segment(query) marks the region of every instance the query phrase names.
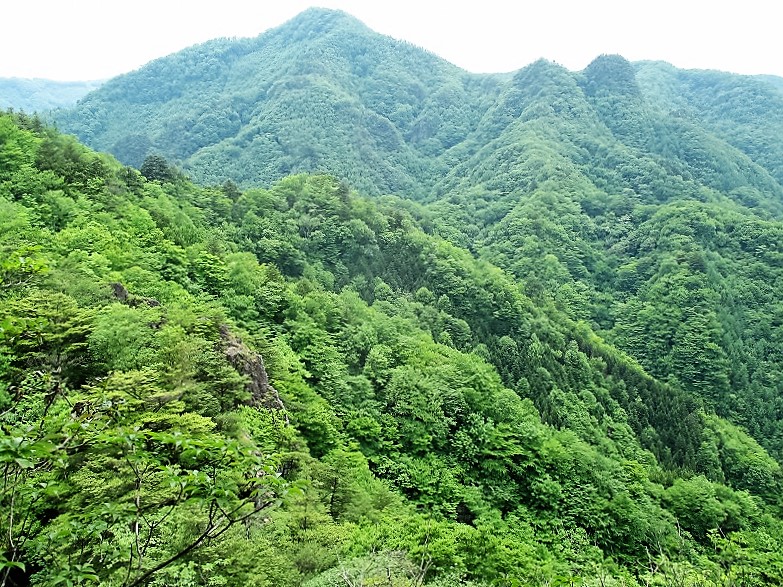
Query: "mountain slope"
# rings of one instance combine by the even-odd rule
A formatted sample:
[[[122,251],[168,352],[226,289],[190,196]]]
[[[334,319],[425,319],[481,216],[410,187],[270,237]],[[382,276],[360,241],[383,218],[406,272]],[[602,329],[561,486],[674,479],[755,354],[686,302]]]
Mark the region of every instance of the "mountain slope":
[[[604,56],[576,76],[555,65],[540,61],[518,72],[497,104],[476,130],[474,153],[462,160],[436,188],[441,193],[431,207],[439,233],[478,252],[515,275],[535,299],[548,299],[575,319],[586,320],[657,376],[675,381],[712,405],[722,414],[749,429],[781,459],[780,394],[776,331],[780,285],[777,257],[781,208],[781,187],[763,158],[732,144],[696,120],[670,115],[662,88],[654,92],[638,82],[630,64],[615,56]],[[741,109],[762,104],[737,98],[736,118],[742,118]],[[728,83],[742,86],[743,78],[727,75]],[[774,110],[774,98],[765,103]]]
[[[372,193],[421,193],[442,171],[431,155],[454,144],[475,124],[483,106],[497,91],[496,78],[472,76],[418,48],[378,35],[344,13],[313,8],[289,22],[254,39],[213,41],[156,61],[135,72],[115,79],[82,101],[74,111],[58,115],[57,123],[98,149],[110,151],[125,162],[139,166],[146,155],[155,150],[178,162],[198,180],[218,184],[229,178],[243,184],[268,183],[290,173],[304,171],[329,171]]]
[[[525,120],[546,126],[552,140],[575,143],[566,157],[596,170],[602,189],[640,188],[643,180],[648,191],[667,187],[662,178],[681,176],[725,192],[748,184],[766,195],[773,191],[777,212],[781,209],[777,143],[782,98],[771,84],[751,77],[711,72],[684,72],[662,63],[643,63],[633,68],[620,58],[604,55],[579,75],[542,62],[521,70],[515,76],[471,75],[425,51],[374,33],[346,13],[312,8],[282,26],[251,39],[213,41],[158,60],[130,74],[116,78],[77,107],[56,117],[59,125],[96,148],[114,153],[123,161],[139,166],[146,155],[156,151],[181,164],[196,180],[213,184],[231,179],[241,184],[270,182],[294,171],[330,172],[371,193],[395,192],[416,197],[453,190],[454,181],[434,185],[458,164],[474,173],[476,153],[518,124],[527,100],[538,94],[538,109],[524,111]],[[483,186],[481,178],[458,182],[467,187]],[[681,195],[685,187],[674,184],[667,191]],[[615,135],[598,139],[607,129]],[[554,134],[552,121],[563,129]]]
[[[783,181],[783,149],[780,138],[783,127],[783,95],[775,84],[750,76],[743,76],[714,71],[689,71],[677,70],[666,63],[644,63],[639,65],[637,76],[647,92],[658,97],[659,104],[669,113],[677,117],[693,120],[747,155],[755,162],[763,167],[779,182]],[[666,90],[661,91],[661,85],[665,86]]]
[[[148,584],[320,586],[362,581],[398,585],[467,585],[580,583],[665,584],[672,573],[687,582],[715,587],[749,575],[772,585],[781,578],[780,467],[746,434],[704,409],[698,400],[646,374],[638,365],[550,305],[533,302],[502,270],[422,230],[414,205],[395,198],[367,200],[329,176],[292,176],[265,190],[199,188],[171,170],[166,180],[151,180],[23,116],[0,115],[0,419],[0,455],[5,483],[0,488],[0,575],[10,585],[75,582],[122,586]]]
[[[214,41],[154,62],[136,72],[113,80],[59,118],[60,126],[138,166],[151,151],[162,152],[202,183],[269,184],[293,171],[327,171],[372,195],[392,192],[427,203],[411,209],[428,230],[506,270],[536,304],[553,306],[571,320],[586,322],[609,343],[623,349],[650,373],[753,433],[754,437],[783,462],[783,420],[779,418],[783,356],[777,335],[783,286],[779,278],[780,222],[783,212],[780,162],[783,158],[783,97],[770,83],[751,77],[712,72],[682,71],[661,63],[631,64],[620,56],[602,55],[579,73],[542,60],[507,76],[471,75],[415,47],[377,35],[343,12],[312,10],[255,39]],[[689,462],[697,450],[690,443],[680,462]],[[298,264],[296,251],[287,250],[285,263]],[[347,267],[330,268],[338,282]],[[263,240],[268,226],[252,234]]]

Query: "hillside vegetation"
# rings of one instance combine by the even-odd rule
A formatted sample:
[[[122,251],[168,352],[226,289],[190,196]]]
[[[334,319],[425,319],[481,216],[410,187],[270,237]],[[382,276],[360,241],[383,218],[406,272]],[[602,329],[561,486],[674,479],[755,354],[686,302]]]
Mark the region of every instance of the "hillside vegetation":
[[[329,176],[291,176],[269,189],[199,188],[168,167],[166,179],[151,180],[22,116],[0,119],[0,243],[3,253],[0,329],[3,487],[1,573],[7,584],[201,585],[344,585],[386,581],[391,585],[582,584],[669,585],[673,576],[695,584],[767,584],[781,581],[780,467],[748,434],[715,415],[696,394],[653,378],[637,364],[547,302],[535,302],[507,273],[429,233],[417,209],[395,198],[368,201]]]
[[[243,186],[268,184],[294,172],[330,171],[372,194],[396,192],[419,196],[447,170],[437,154],[455,144],[474,127],[501,87],[499,77],[471,75],[417,47],[373,33],[358,21],[341,12],[312,8],[293,20],[254,39],[218,39],[152,62],[139,70],[114,79],[86,97],[75,109],[56,115],[57,124],[95,148],[114,153],[122,162],[139,167],[148,154],[159,153],[174,161],[200,182],[220,183],[229,178]]]
[[[140,166],[148,155],[158,153],[177,163],[198,182],[218,185],[230,180],[242,186],[269,185],[292,172],[327,172],[369,195],[392,193],[428,203],[414,213],[436,234],[508,271],[538,303],[551,303],[575,321],[582,320],[657,377],[697,397],[736,424],[744,427],[779,459],[783,456],[781,349],[780,219],[783,212],[783,97],[774,80],[706,71],[682,71],[662,62],[629,63],[620,56],[601,56],[578,74],[543,59],[511,75],[471,75],[416,47],[378,35],[345,13],[314,8],[255,39],[213,41],[154,62],[136,72],[114,79],[56,120],[95,148],[115,153],[124,163]]]
[[[255,39],[218,40],[188,49],[106,83],[71,109],[55,113],[55,123],[104,155],[23,113],[0,115],[0,581],[7,585],[509,586],[754,586],[783,584],[783,94],[774,79],[679,69],[660,62],[630,63],[618,55],[600,55],[581,73],[541,60],[509,75],[472,75],[416,47],[377,35],[343,12],[313,9]]]

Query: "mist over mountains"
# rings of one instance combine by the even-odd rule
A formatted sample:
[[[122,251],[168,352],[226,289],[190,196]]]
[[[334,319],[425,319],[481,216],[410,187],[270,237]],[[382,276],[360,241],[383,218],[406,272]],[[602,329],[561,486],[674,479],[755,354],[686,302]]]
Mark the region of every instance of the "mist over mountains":
[[[64,82],[41,79],[9,78],[0,78],[0,108],[6,109],[11,108],[31,113],[36,111],[42,112],[57,108],[74,106],[78,100],[101,85],[102,81],[82,81]]]

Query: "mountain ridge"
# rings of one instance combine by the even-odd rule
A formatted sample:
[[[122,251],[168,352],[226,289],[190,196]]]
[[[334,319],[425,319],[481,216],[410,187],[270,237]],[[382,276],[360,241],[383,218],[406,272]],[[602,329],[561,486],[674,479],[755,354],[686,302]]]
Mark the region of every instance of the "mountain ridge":
[[[156,61],[130,75],[112,80],[120,101],[133,96],[141,102],[114,123],[102,109],[100,96],[89,97],[81,113],[61,114],[56,118],[61,126],[97,148],[111,151],[138,167],[146,154],[156,151],[174,160],[201,181],[220,183],[228,178],[243,184],[271,181],[291,171],[326,171],[343,177],[370,193],[394,192],[420,196],[434,188],[438,177],[455,163],[447,151],[465,142],[503,89],[514,82],[496,74],[471,74],[417,47],[376,34],[345,12],[314,8],[253,39],[212,41]],[[281,123],[278,118],[293,100],[304,100],[307,108],[285,113],[287,118],[301,118],[304,129],[324,128],[320,136]],[[145,113],[144,102],[158,98],[178,107],[167,115],[163,126],[155,122],[153,112]],[[333,151],[352,152],[350,165],[329,155]],[[339,137],[350,123],[357,137]],[[343,104],[343,111],[324,110],[324,104]],[[184,116],[198,95],[203,105]],[[252,145],[241,167],[233,161]],[[779,178],[779,169],[772,159],[764,162]],[[291,91],[290,100],[278,101],[280,91]],[[262,157],[268,161],[261,169],[252,167]],[[561,70],[577,80],[585,75]],[[129,127],[141,131],[129,134],[123,130]],[[367,154],[372,162],[363,162],[361,153]],[[647,61],[636,72],[652,67]],[[536,67],[533,63],[513,75]],[[601,62],[600,56],[585,71]],[[392,80],[385,68],[396,73]],[[193,85],[199,80],[206,90]],[[192,76],[181,74],[194,68]],[[105,94],[107,104],[115,98]],[[382,53],[391,51],[385,62]],[[498,133],[504,126],[497,120]]]
[[[580,73],[541,59],[509,75],[472,75],[414,46],[379,35],[344,13],[315,9],[253,39],[213,41],[160,60],[104,86],[58,119],[60,127],[139,166],[148,153],[159,152],[204,184],[266,185],[290,173],[330,173],[370,195],[395,194],[419,201],[432,232],[509,271],[538,303],[552,303],[570,318],[586,322],[656,375],[665,376],[714,407],[720,414],[751,429],[778,459],[783,455],[783,432],[771,416],[782,402],[767,375],[781,372],[783,365],[758,338],[768,337],[767,323],[759,316],[777,316],[776,282],[766,283],[762,274],[777,275],[775,256],[729,244],[742,230],[762,234],[773,250],[779,240],[776,223],[783,217],[783,97],[768,81],[710,71],[686,71],[658,61],[632,64],[618,55],[601,55]],[[642,333],[658,351],[654,357],[633,333]],[[679,315],[679,321],[659,319],[660,312]],[[694,361],[712,365],[713,369],[695,368]],[[691,319],[695,307],[703,319]]]
[[[350,583],[407,586],[691,585],[759,587],[783,582],[783,419],[783,189],[779,177],[781,95],[769,81],[601,55],[579,73],[542,59],[510,75],[472,75],[414,47],[377,35],[347,15],[316,9],[254,39],[212,41],[151,63],[93,93],[62,119],[127,156],[125,163],[93,151],[24,112],[0,114],[0,458],[0,576],[12,584],[227,585],[334,587]]]
[[[79,99],[100,86],[106,80],[84,81],[58,81],[39,78],[26,78],[12,77],[10,78],[0,78],[0,108],[4,109],[11,108],[28,112],[42,112],[57,108],[67,107],[75,105]]]

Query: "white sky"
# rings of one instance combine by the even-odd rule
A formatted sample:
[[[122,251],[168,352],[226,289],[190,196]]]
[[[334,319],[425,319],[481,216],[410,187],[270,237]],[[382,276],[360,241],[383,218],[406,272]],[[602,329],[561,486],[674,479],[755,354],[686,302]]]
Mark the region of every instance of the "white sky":
[[[61,80],[86,80],[106,78],[138,68],[146,62],[215,37],[252,37],[285,21],[311,5],[339,8],[357,17],[374,30],[415,43],[472,72],[513,71],[543,56],[578,71],[601,53],[618,53],[631,60],[661,59],[683,68],[709,68],[748,74],[765,73],[783,76],[783,53],[780,42],[783,11],[774,0],[747,0],[729,3],[718,0],[660,0],[640,2],[632,0],[451,0],[447,2],[422,0],[210,0],[3,0],[0,12],[0,77],[38,77]]]

